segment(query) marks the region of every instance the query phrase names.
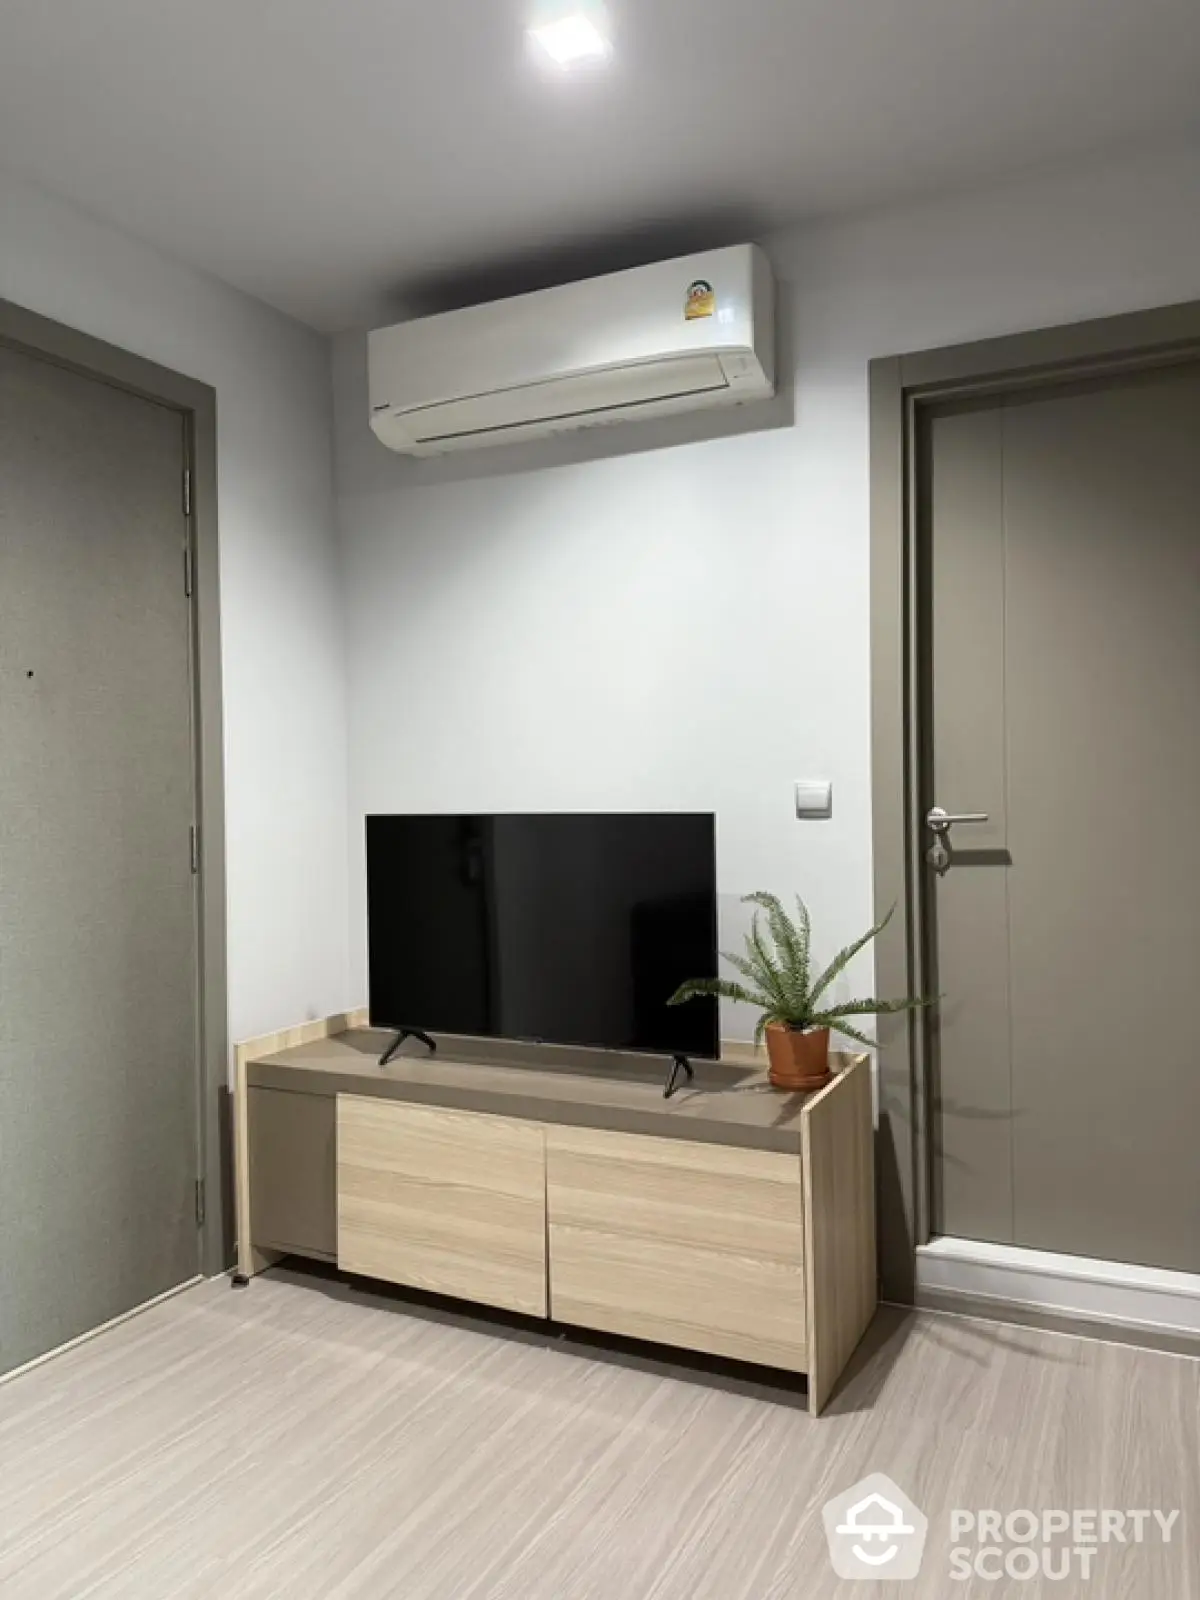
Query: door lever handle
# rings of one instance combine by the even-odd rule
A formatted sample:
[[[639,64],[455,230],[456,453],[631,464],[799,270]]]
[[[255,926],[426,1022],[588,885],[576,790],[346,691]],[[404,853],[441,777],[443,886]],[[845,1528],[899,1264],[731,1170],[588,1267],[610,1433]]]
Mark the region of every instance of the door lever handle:
[[[933,806],[926,815],[925,823],[934,835],[933,843],[926,853],[926,861],[940,875],[944,874],[950,866],[952,857],[947,842],[950,828],[956,824],[981,824],[989,821],[989,815],[983,812],[951,814],[939,806]]]
[[[933,806],[926,815],[926,825],[936,834],[945,835],[953,824],[983,824],[989,822],[989,814],[980,812],[952,814],[946,812],[941,806]]]

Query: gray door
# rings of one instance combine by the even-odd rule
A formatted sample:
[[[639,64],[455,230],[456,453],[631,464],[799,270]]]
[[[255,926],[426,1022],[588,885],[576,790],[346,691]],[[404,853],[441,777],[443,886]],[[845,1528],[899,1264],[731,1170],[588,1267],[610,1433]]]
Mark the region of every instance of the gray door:
[[[1200,1055],[1190,1010],[1200,971],[1200,369],[1194,365],[935,412],[924,435],[928,744],[924,803],[952,813],[986,813],[988,820],[951,825],[949,867],[929,871],[932,951],[943,1001],[934,1030],[934,1220],[939,1233],[1171,1268],[1200,1271]]]
[[[193,807],[189,603],[184,592],[183,417],[177,412],[10,348],[0,347],[0,1370],[9,1370],[197,1274],[199,1255],[194,1196],[198,1139],[195,898],[189,844]]]

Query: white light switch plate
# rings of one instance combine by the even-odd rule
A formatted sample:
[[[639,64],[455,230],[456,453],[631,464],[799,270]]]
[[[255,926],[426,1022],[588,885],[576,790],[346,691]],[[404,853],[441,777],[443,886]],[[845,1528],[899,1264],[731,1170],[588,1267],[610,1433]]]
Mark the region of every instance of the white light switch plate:
[[[822,819],[830,817],[832,813],[832,783],[827,780],[800,780],[795,783],[795,804],[797,817],[807,819],[818,818]]]

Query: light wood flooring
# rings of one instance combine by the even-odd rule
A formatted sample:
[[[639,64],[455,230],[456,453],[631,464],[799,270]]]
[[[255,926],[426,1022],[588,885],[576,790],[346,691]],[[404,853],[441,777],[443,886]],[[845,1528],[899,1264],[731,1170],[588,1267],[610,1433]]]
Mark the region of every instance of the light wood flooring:
[[[828,1596],[1064,1595],[1131,1600],[1200,1600],[1200,1362],[1001,1325],[883,1309],[825,1416],[811,1420],[801,1395],[671,1370],[670,1365],[529,1337],[277,1269],[238,1293],[222,1281],[197,1287],[0,1387],[0,1595],[5,1600],[391,1600],[821,1600]],[[1182,1509],[1171,1543],[1103,1547],[1091,1583],[950,1582],[947,1516],[951,1507]],[[891,1474],[932,1519],[923,1576],[912,1584],[838,1583],[828,1563],[820,1513],[822,1502],[874,1470]]]

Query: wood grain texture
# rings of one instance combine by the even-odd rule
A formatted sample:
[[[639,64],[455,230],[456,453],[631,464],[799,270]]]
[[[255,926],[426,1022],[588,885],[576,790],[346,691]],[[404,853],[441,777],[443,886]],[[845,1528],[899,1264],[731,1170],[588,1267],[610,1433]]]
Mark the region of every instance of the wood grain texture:
[[[367,1025],[368,1012],[363,1008],[296,1025],[275,1033],[259,1036],[234,1045],[234,1146],[237,1270],[246,1278],[252,1277],[280,1259],[279,1252],[258,1249],[254,1246],[251,1217],[250,1149],[248,1107],[247,1064],[258,1057],[335,1036]]]
[[[806,1371],[804,1283],[802,1269],[773,1260],[672,1245],[647,1237],[550,1225],[551,1313],[558,1322],[799,1372]]]
[[[1101,1547],[1089,1583],[1048,1585],[1043,1592],[1092,1600],[1200,1600],[1200,1362],[998,1324],[884,1308],[824,1418],[815,1422],[794,1395],[768,1387],[737,1393],[706,1379],[589,1357],[583,1345],[512,1338],[471,1319],[434,1317],[389,1298],[276,1268],[236,1295],[222,1282],[201,1285],[0,1387],[0,1592],[6,1600],[526,1600],[830,1600],[903,1591],[906,1600],[993,1600],[1042,1593],[1037,1583],[948,1582],[949,1514],[952,1507],[1180,1507],[1173,1540]],[[923,1576],[908,1584],[840,1584],[828,1564],[820,1505],[876,1470],[891,1474],[931,1519]]]
[[[778,1260],[796,1266],[802,1257],[804,1235],[799,1160],[788,1154],[600,1130],[548,1127],[546,1136],[547,1198],[549,1222],[658,1239],[668,1243]]]
[[[842,1371],[874,1315],[878,1299],[875,1210],[873,1117],[870,1063],[862,1057],[807,1103],[802,1114],[806,1281],[809,1310],[809,1404],[815,1416],[824,1408]]]
[[[546,1130],[551,1313],[559,1321],[803,1372],[806,1364],[803,1197],[798,1159],[780,1152],[755,1151],[603,1131],[551,1127]]]
[[[541,1317],[547,1313],[544,1131],[540,1125],[505,1118],[406,1105],[359,1096],[337,1097],[337,1166],[338,1264],[343,1270]]]

